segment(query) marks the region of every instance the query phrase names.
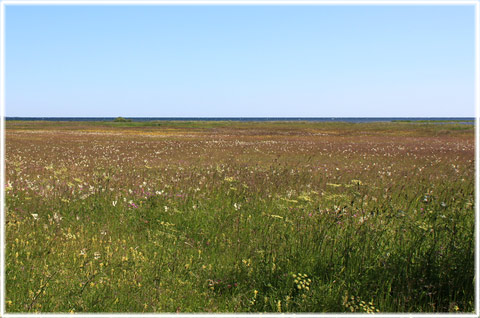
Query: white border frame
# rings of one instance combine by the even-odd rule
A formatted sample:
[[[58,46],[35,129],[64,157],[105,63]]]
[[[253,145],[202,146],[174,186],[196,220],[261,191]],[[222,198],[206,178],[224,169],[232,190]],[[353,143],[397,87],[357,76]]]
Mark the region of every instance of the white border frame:
[[[200,313],[196,314],[154,313],[76,313],[72,314],[66,313],[48,313],[44,314],[26,313],[13,313],[9,314],[5,312],[5,212],[4,208],[5,200],[5,165],[4,161],[5,155],[5,5],[178,5],[303,5],[412,5],[473,5],[475,10],[475,139],[475,193],[476,197],[475,214],[475,313],[469,314],[400,313],[390,314],[375,314],[376,317],[420,317],[424,318],[431,317],[480,317],[480,281],[478,277],[480,261],[479,245],[480,241],[480,209],[479,205],[480,189],[480,180],[478,174],[480,170],[480,73],[480,46],[479,42],[480,30],[480,2],[476,0],[402,0],[274,0],[177,0],[97,0],[0,0],[0,159],[0,171],[1,175],[0,182],[0,305],[0,317],[94,317],[213,317],[251,317],[255,316],[270,317],[371,317],[371,314],[318,313],[287,313],[277,314],[269,313],[265,314],[259,313],[248,314],[244,313],[212,314]]]

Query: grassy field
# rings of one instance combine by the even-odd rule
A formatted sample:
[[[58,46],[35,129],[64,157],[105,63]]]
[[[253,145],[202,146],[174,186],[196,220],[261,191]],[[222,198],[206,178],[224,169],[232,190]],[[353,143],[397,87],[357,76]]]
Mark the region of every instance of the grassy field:
[[[372,123],[368,124],[285,122],[250,123],[244,122],[135,122],[128,123],[60,122],[9,122],[6,129],[6,303],[8,312],[472,312],[474,308],[474,125],[415,123]]]

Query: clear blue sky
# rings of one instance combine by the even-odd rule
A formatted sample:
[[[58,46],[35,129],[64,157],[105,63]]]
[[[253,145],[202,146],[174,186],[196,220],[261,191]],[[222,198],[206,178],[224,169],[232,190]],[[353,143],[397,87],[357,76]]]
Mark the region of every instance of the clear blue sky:
[[[24,6],[6,5],[6,116],[77,116],[84,117],[107,116],[157,117],[290,116],[321,117],[474,116],[474,6]]]

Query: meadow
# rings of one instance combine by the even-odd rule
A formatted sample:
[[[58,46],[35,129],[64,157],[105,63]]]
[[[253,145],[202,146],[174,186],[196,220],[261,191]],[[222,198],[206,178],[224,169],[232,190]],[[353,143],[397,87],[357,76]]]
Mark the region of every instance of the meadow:
[[[294,122],[34,122],[7,121],[6,126],[5,190],[6,244],[6,312],[213,312],[474,312],[475,139],[473,125],[395,122],[362,124]]]

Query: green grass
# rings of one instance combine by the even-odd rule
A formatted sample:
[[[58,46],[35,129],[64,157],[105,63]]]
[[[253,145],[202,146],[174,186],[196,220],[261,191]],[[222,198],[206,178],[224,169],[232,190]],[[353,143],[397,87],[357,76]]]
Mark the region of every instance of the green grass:
[[[102,132],[126,133],[120,136],[50,134],[51,123],[36,127],[39,140],[24,132],[24,123],[7,127],[6,248],[6,299],[8,312],[364,312],[473,312],[474,306],[474,186],[473,138],[454,126],[407,128],[401,124],[355,125],[292,123],[167,123],[153,131],[161,133],[165,127],[199,129],[194,137],[175,135],[159,138],[128,134],[130,127],[152,129],[144,123],[101,123]],[[65,129],[83,130],[98,125],[85,122],[82,126],[64,125]],[[324,132],[332,131],[328,137],[311,135],[314,128]],[[366,135],[360,141],[353,131],[362,131]]]
[[[464,120],[460,119],[453,119],[443,120],[435,119],[431,119],[429,120],[392,120],[392,122],[398,122],[419,123],[473,123],[476,121],[467,119]]]

